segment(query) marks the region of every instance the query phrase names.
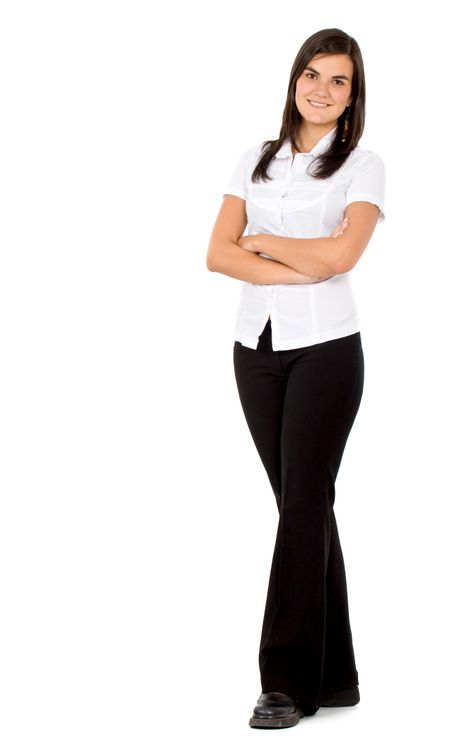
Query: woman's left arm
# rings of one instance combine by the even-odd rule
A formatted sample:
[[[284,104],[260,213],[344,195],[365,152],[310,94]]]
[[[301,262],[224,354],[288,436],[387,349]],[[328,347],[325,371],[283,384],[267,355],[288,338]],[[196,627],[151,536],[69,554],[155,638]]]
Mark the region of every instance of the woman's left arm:
[[[256,253],[263,253],[283,263],[297,271],[312,275],[342,274],[351,270],[357,263],[364,251],[374,231],[379,215],[379,206],[366,201],[356,201],[347,205],[344,215],[349,220],[345,231],[335,237],[307,238],[292,238],[282,237],[270,234],[258,234],[239,238],[238,243],[241,247]]]

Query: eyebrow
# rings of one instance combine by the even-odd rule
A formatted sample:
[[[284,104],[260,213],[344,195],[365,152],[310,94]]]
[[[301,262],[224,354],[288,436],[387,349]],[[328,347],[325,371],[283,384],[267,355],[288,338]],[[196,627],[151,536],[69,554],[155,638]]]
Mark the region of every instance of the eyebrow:
[[[349,78],[345,75],[335,75],[337,76],[332,76],[332,79],[338,79],[336,78],[344,79],[348,81],[349,81]],[[320,75],[320,73],[313,68],[309,66],[308,65],[305,69],[310,71],[318,75]]]

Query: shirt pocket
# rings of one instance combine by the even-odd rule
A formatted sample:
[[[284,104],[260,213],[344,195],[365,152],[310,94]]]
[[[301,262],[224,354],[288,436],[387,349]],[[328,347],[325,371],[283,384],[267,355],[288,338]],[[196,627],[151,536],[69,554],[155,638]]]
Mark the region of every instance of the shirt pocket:
[[[251,182],[248,189],[248,202],[258,210],[273,212],[279,210],[279,205],[278,201],[281,191],[281,184],[275,180],[268,182],[261,182],[255,183]]]
[[[280,198],[281,191],[279,181],[274,180],[270,182],[250,183],[248,190],[246,206],[249,230],[255,233],[270,233],[279,230],[282,223],[281,217]]]

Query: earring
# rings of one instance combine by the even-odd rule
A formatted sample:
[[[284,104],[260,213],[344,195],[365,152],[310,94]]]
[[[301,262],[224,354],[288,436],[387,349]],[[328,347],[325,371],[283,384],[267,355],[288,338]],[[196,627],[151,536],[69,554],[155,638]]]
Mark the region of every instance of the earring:
[[[346,117],[344,123],[343,131],[343,135],[341,141],[343,144],[346,140],[349,126],[348,119],[349,121],[350,105],[347,109],[347,112]]]

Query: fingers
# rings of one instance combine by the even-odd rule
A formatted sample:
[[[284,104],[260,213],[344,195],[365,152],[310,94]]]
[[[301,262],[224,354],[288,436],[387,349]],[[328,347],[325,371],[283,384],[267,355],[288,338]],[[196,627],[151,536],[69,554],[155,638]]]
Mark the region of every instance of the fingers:
[[[337,229],[338,230],[338,234],[342,234],[347,226],[349,221],[347,217],[340,223],[340,224]]]
[[[343,234],[349,222],[349,218],[345,217],[341,223],[337,226],[331,235],[331,237],[336,237]]]

